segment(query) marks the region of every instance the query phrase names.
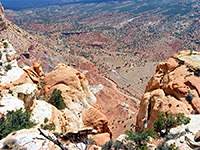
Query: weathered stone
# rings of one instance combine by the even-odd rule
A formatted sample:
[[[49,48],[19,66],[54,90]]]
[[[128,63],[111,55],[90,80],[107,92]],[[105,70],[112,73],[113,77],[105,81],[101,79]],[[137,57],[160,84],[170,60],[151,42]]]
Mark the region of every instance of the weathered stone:
[[[36,97],[35,95],[37,91],[37,86],[34,84],[23,84],[21,85],[15,86],[10,88],[11,92],[12,90],[13,92],[18,94],[18,98],[22,100],[23,101],[24,101],[25,106],[26,110],[32,110],[33,105],[35,97]]]
[[[108,133],[101,133],[103,134],[99,134],[92,136],[92,138],[96,144],[96,145],[100,146],[103,145],[110,140],[110,134]]]
[[[37,150],[45,149],[54,150],[59,150],[61,149],[57,146],[53,144],[54,143],[50,141],[40,134],[38,130],[34,128],[30,129],[25,129],[14,132],[10,134],[5,138],[0,141],[0,149],[3,149],[8,143],[10,147],[10,149],[20,149]],[[46,131],[42,131],[47,135],[48,135],[48,132]],[[53,136],[52,134],[51,136]]]
[[[195,135],[194,140],[196,141],[194,142],[199,142],[200,140],[200,129]]]

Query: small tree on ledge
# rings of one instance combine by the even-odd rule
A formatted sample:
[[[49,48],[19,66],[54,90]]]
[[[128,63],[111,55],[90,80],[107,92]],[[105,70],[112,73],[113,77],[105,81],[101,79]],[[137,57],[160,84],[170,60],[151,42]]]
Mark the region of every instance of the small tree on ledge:
[[[63,100],[62,95],[61,96],[62,92],[60,90],[54,89],[50,98],[49,103],[50,103],[56,107],[56,108],[60,109],[64,109],[65,107]]]
[[[185,117],[184,114],[185,113],[178,113],[175,117],[174,114],[170,113],[169,115],[166,115],[165,112],[161,111],[160,113],[159,111],[158,117],[161,119],[156,119],[153,124],[154,128],[154,131],[158,132],[161,137],[163,137],[167,135],[168,135],[168,134],[173,127],[184,124],[185,125],[189,123],[191,119],[189,117]]]

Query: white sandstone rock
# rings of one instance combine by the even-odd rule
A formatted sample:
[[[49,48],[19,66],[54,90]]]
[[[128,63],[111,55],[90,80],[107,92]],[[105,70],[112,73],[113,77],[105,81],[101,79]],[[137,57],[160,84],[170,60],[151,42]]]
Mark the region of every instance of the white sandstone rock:
[[[16,97],[17,96],[8,95],[6,96],[4,96],[0,102],[0,113],[5,114],[7,114],[7,110],[8,111],[14,110],[14,111],[21,108],[24,109],[24,102]]]
[[[89,87],[91,92],[94,94],[98,93],[99,91],[104,89],[104,86],[101,84],[97,85],[90,85]]]
[[[5,84],[10,83],[20,78],[24,72],[18,65],[16,59],[16,52],[11,44],[6,40],[0,42],[1,47],[2,46],[0,50],[1,55],[0,64],[1,62],[0,69],[0,83],[1,85]],[[8,45],[8,47],[6,48],[4,48],[4,44],[2,43],[7,43]],[[9,64],[11,67],[11,68],[9,71],[7,67]]]
[[[32,114],[31,116],[31,120],[38,124],[37,126],[38,126],[43,123],[44,123],[44,119],[47,118],[49,120],[51,119],[52,115],[52,106],[46,102],[45,101],[37,100],[35,102],[34,108],[31,114]]]
[[[34,84],[28,83],[30,84],[24,84],[15,86],[10,88],[10,91],[11,89],[14,93],[18,93],[19,94],[20,93],[25,95],[29,95],[31,98],[34,97],[37,91],[37,86],[38,85]]]
[[[34,128],[30,128],[32,129],[25,129],[14,132],[10,134],[5,138],[0,141],[0,149],[3,149],[4,145],[10,141],[13,141],[13,147],[15,147],[15,149],[19,149],[24,148],[28,150],[44,150],[52,148],[50,149],[54,150],[53,149],[57,150],[61,149],[59,147],[55,145],[50,141],[40,134],[38,130]],[[42,131],[47,135],[48,135],[48,132],[46,131]],[[16,134],[13,134],[14,133]]]

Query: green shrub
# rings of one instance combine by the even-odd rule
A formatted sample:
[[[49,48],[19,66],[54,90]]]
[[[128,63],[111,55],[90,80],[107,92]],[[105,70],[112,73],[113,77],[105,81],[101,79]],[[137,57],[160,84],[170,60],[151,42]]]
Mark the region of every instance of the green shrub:
[[[157,150],[179,150],[178,146],[177,148],[175,143],[173,144],[167,145],[163,143],[161,144],[163,145],[159,145],[156,149]]]
[[[111,140],[107,142],[103,145],[102,146],[102,150],[111,150],[112,146],[114,142]]]
[[[56,128],[55,124],[53,123],[52,123],[45,125],[41,124],[40,127],[45,130],[55,130]]]
[[[5,66],[6,70],[11,70],[12,68],[13,67],[9,64]]]
[[[2,59],[2,52],[0,50],[0,59]]]
[[[161,111],[160,113],[159,111],[158,117],[161,119],[156,119],[153,124],[154,128],[154,131],[158,132],[161,137],[163,137],[169,133],[171,129],[172,128],[176,126],[184,124],[185,125],[189,123],[191,119],[189,117],[185,117],[184,114],[185,113],[178,113],[175,117],[174,114],[170,113],[169,115],[166,115],[165,112]]]
[[[184,64],[184,61],[181,60],[178,62],[179,66],[180,66]]]
[[[64,109],[65,107],[63,100],[62,95],[61,96],[62,92],[60,90],[54,89],[54,91],[53,91],[50,99],[49,102],[57,108],[60,109]]]
[[[44,121],[44,123],[48,122],[48,118],[45,118]]]
[[[191,104],[193,97],[193,96],[190,91],[189,89],[188,91],[188,95],[187,93],[186,100],[187,100],[189,104]]]
[[[200,69],[197,69],[194,71],[194,75],[200,77]]]
[[[131,140],[135,142],[137,146],[137,149],[145,149],[146,147],[146,142],[149,142],[149,139],[150,137],[155,138],[157,137],[155,132],[151,130],[144,131],[140,130],[139,132],[134,132],[131,130],[129,131],[128,129],[127,131],[125,131],[126,136],[127,134],[127,138],[125,139],[130,140]]]
[[[8,43],[6,42],[3,43],[4,47],[4,48],[8,48]]]
[[[110,150],[114,149],[115,150],[124,149],[124,145],[122,143],[115,141],[117,142],[113,142],[113,140],[111,140],[105,143],[105,144],[101,146],[102,148],[102,150]],[[93,144],[95,143],[90,143]]]
[[[194,70],[190,68],[188,68],[187,71],[192,72],[194,72]]]
[[[4,117],[0,118],[0,130],[1,136],[0,138],[4,138],[5,137],[10,133],[14,131],[16,131],[22,129],[28,129],[34,126],[35,124],[34,122],[30,121],[30,112],[25,111],[24,113],[22,110],[23,109],[18,109],[20,110],[12,111],[8,111],[6,116],[6,120]]]

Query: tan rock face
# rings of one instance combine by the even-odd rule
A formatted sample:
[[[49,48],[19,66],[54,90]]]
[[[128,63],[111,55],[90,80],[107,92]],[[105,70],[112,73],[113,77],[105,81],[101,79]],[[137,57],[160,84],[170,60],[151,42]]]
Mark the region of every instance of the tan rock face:
[[[146,87],[146,90],[143,96],[140,104],[140,108],[137,119],[137,123],[140,128],[144,129],[148,129],[152,128],[153,123],[157,117],[159,111],[163,111],[167,113],[167,114],[172,113],[174,114],[183,113],[186,115],[188,115],[196,111],[200,114],[199,92],[200,94],[200,77],[196,76],[193,71],[198,70],[185,60],[187,54],[187,61],[190,57],[193,58],[199,55],[195,53],[191,53],[188,57],[188,51],[184,51],[179,54],[169,59],[165,62],[158,65],[156,71],[155,75],[150,79]],[[192,101],[188,101],[188,97],[191,97]]]
[[[99,132],[97,133],[106,133],[106,132],[110,134],[110,138],[112,138],[112,134],[108,126],[108,122],[106,116],[97,109],[93,107],[91,107],[91,108],[83,113],[83,122],[85,126],[94,128],[95,129]]]
[[[51,72],[47,74],[43,82],[47,84],[46,85],[43,89],[44,89],[42,93],[47,97],[50,97],[54,89],[58,89],[62,91],[63,102],[65,103],[65,107],[72,111],[78,118],[82,118],[81,117],[82,112],[90,108],[90,104],[93,104],[96,100],[95,96],[90,92],[89,87],[88,81],[86,79],[84,75],[71,67],[67,66],[63,64],[60,64]]]
[[[92,136],[92,138],[96,144],[96,145],[100,146],[103,145],[110,140],[110,135],[107,133],[101,133],[103,134],[99,134]]]
[[[65,107],[63,116],[65,120],[69,120],[69,125],[67,125],[71,128],[66,130],[73,132],[77,130],[84,126],[85,127],[91,127],[97,130],[99,134],[100,133],[109,133],[111,137],[111,133],[108,127],[108,123],[107,119],[104,114],[103,114],[97,109],[91,106],[91,105],[95,103],[96,99],[94,95],[90,92],[89,85],[87,79],[86,80],[85,75],[76,70],[71,67],[67,66],[63,64],[59,64],[54,70],[46,75],[43,81],[46,84],[41,91],[41,95],[43,95],[47,97],[45,98],[49,98],[54,89],[58,89],[62,91],[63,103],[64,101]]]
[[[36,124],[37,122],[37,127],[41,128],[40,127],[41,124],[45,125],[47,124],[54,123],[56,128],[51,132],[56,132],[60,133],[63,132],[63,133],[72,131],[76,130],[74,131],[78,130],[78,126],[79,122],[78,122],[76,117],[71,111],[67,110],[67,109],[61,112],[57,108],[50,104],[44,101],[40,100],[36,100],[34,106],[34,108],[31,114],[31,118]],[[49,119],[48,120],[48,122],[44,123],[45,118]]]
[[[40,77],[44,77],[45,75],[42,69],[40,62],[36,61],[37,62],[34,62],[32,67],[25,67],[23,68],[24,70],[28,75],[34,83],[38,83],[40,78]]]
[[[10,88],[11,91],[13,91],[13,93],[17,93],[19,99],[21,99],[24,103],[26,111],[27,110],[32,110],[34,101],[36,96],[37,88],[35,84],[23,84],[21,85],[15,86]]]

